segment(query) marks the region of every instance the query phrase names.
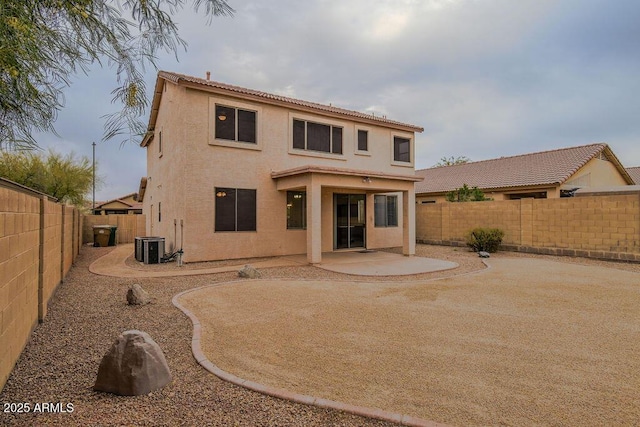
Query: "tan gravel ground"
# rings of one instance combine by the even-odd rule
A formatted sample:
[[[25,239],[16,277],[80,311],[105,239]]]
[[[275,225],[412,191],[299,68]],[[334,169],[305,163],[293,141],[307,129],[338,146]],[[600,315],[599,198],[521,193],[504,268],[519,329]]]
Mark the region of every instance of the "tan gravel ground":
[[[548,257],[528,257],[500,254],[489,261],[491,269],[480,273],[434,281],[401,282],[307,281],[264,280],[226,284],[185,294],[180,301],[201,320],[203,351],[216,366],[242,378],[303,394],[396,412],[454,425],[564,425],[568,426],[637,425],[640,419],[640,280],[636,265],[581,262],[588,265],[553,261]]]
[[[235,273],[173,278],[131,279],[117,279],[91,274],[87,269],[91,262],[112,249],[84,247],[77,263],[53,297],[45,323],[38,325],[0,396],[0,403],[32,403],[52,402],[75,405],[73,413],[59,414],[18,414],[0,413],[0,425],[34,426],[47,425],[72,426],[193,426],[321,426],[330,425],[351,426],[364,425],[381,426],[390,424],[327,410],[291,403],[259,394],[227,383],[206,372],[192,357],[190,344],[192,328],[188,319],[171,304],[172,297],[185,290],[214,283],[238,280]],[[121,397],[92,391],[100,360],[118,334],[126,330],[135,328],[148,332],[162,347],[174,377],[170,385],[147,396]],[[461,264],[459,269],[441,273],[447,275],[482,268],[478,258],[464,249],[418,245],[418,255],[450,260]],[[343,280],[355,277],[310,267],[293,267],[262,270],[263,277],[268,279],[283,278],[330,279]],[[154,297],[154,304],[142,307],[126,306],[126,291],[132,283],[139,283]],[[640,265],[576,260],[591,265],[608,265],[640,272]],[[438,272],[412,277],[423,279],[438,277]],[[628,330],[637,332],[637,322],[629,325]],[[457,395],[458,402],[465,402],[465,396]],[[168,270],[174,267],[170,264],[162,267]],[[377,278],[369,280],[383,281],[390,279]],[[630,341],[626,345],[636,345]]]

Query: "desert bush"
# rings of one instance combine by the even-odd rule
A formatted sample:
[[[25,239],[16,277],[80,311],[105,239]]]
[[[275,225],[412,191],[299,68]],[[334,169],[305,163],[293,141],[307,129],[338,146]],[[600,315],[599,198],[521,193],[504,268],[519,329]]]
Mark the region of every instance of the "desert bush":
[[[492,253],[497,251],[499,246],[501,243],[505,232],[497,228],[475,228],[467,233],[466,239],[467,245],[475,251],[475,252],[484,251]]]

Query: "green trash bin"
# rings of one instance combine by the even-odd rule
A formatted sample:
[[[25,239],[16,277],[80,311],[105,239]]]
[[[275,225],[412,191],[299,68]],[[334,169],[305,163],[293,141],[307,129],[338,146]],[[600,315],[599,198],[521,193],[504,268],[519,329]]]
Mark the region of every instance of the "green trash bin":
[[[94,246],[99,247],[104,247],[108,246],[111,239],[112,229],[111,231],[111,226],[107,225],[93,225],[94,241]]]
[[[116,244],[116,238],[117,226],[110,226],[110,234],[108,244],[108,246],[115,246]]]

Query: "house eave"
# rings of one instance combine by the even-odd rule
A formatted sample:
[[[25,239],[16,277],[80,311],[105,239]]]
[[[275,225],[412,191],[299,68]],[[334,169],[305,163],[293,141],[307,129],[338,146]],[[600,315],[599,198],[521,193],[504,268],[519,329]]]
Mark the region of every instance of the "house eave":
[[[368,124],[409,132],[424,132],[423,127],[391,120],[381,116],[376,116],[326,105],[286,97],[220,83],[214,81],[204,80],[189,76],[178,75],[160,70],[158,74],[158,81],[163,79],[182,86],[193,89],[259,103],[273,105],[299,111],[322,115],[328,117]],[[160,99],[162,92],[162,87],[157,81],[149,130],[153,130],[151,125],[155,126],[155,118],[153,110],[155,106],[156,97]]]
[[[323,174],[334,175],[353,176],[367,178],[372,178],[396,180],[404,181],[419,182],[425,178],[415,175],[410,175],[388,174],[375,171],[371,171],[332,167],[316,166],[309,165],[280,171],[271,171],[271,179],[276,179],[293,176],[307,174]]]

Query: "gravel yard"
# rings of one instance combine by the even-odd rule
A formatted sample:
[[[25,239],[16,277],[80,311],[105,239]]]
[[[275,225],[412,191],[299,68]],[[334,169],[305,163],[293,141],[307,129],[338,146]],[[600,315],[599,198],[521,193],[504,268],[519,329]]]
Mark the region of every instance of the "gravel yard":
[[[373,407],[447,424],[465,426],[502,425],[629,425],[636,425],[640,417],[640,279],[638,273],[522,257],[489,259],[491,269],[475,274],[428,282],[385,282],[270,280],[224,284],[187,293],[179,301],[195,314],[202,325],[202,350],[216,366],[241,378],[303,394],[361,406]]]
[[[236,273],[171,278],[119,279],[94,275],[88,271],[88,264],[113,248],[83,247],[80,258],[53,298],[45,322],[37,327],[0,396],[1,403],[73,403],[73,413],[0,414],[0,424],[27,426],[50,425],[71,426],[102,425],[171,426],[175,425],[310,426],[340,425],[345,426],[390,424],[342,413],[288,402],[256,393],[220,380],[200,367],[193,358],[190,345],[192,328],[189,319],[171,304],[172,297],[182,291],[214,283],[238,280]],[[147,396],[124,397],[94,392],[92,388],[100,360],[118,334],[128,329],[139,329],[149,333],[164,351],[174,378],[170,385]],[[476,393],[468,395],[446,387],[450,380],[446,377],[439,380],[444,399],[424,403],[431,409],[425,418],[462,425],[468,412],[485,412],[491,415],[503,410],[506,403],[488,393],[499,377],[486,384],[475,384]],[[451,271],[412,276],[411,280],[421,280],[477,270],[483,267],[477,257],[463,249],[418,245],[418,255],[459,262],[460,268]],[[330,272],[312,267],[302,266],[270,269],[262,272],[265,279],[355,280],[353,276]],[[619,322],[610,328],[605,316],[596,331],[599,336],[609,334],[614,348],[618,342],[625,351],[637,349],[638,335],[637,317],[621,328]],[[593,382],[594,397],[600,406],[619,407],[618,422],[639,416],[637,394],[620,403],[614,395],[601,390],[598,382]],[[154,298],[154,303],[141,307],[127,307],[125,296],[128,286],[139,282]],[[640,386],[637,376],[618,378],[625,368],[614,364],[606,379],[614,392],[622,386]],[[523,407],[510,409],[517,412],[543,411],[554,397],[545,395],[544,400],[533,396],[520,396]],[[460,358],[461,366],[477,370],[483,366],[473,363],[478,344],[473,347],[460,347],[458,353],[445,355],[445,360]],[[613,267],[639,272],[639,265],[561,259],[568,261]],[[489,424],[518,424],[526,418],[491,418]],[[583,383],[568,382],[561,396],[570,395]],[[377,282],[407,280],[399,278],[367,278],[367,282]],[[543,377],[535,382],[541,393],[547,389]],[[499,254],[496,260],[508,257],[535,258],[530,256]],[[637,356],[627,364],[638,372]],[[454,365],[448,374],[461,378]],[[508,365],[495,364],[492,369],[510,369]],[[553,330],[538,331],[537,335],[552,335]],[[437,408],[438,402],[444,405],[445,418]],[[602,418],[594,418],[588,424],[599,425]],[[486,395],[486,401],[476,402],[477,395]],[[512,375],[527,383],[517,370]],[[637,300],[630,299],[628,303],[637,306]],[[594,322],[578,318],[590,326]],[[561,424],[575,424],[566,419]],[[634,298],[639,298],[636,286]],[[546,424],[542,417],[538,424]],[[490,405],[499,402],[497,408]]]

